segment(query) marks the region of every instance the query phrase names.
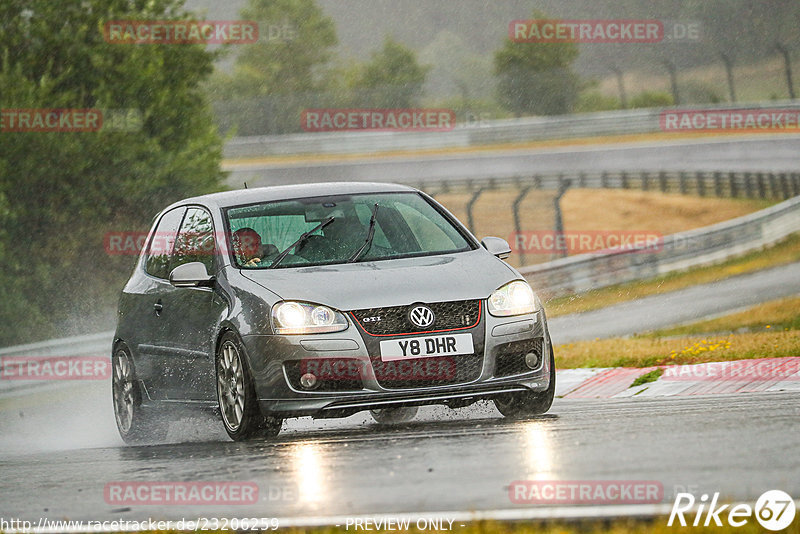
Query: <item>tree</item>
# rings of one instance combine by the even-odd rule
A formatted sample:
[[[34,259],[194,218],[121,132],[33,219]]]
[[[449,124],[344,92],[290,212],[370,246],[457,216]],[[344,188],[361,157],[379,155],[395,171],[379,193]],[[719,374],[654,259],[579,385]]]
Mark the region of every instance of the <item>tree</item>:
[[[250,0],[240,14],[243,19],[256,21],[259,25],[259,42],[243,46],[235,61],[234,74],[231,82],[236,95],[246,97],[303,93],[318,90],[320,86],[319,70],[330,61],[333,47],[338,43],[333,22],[316,4],[314,0]]]
[[[572,111],[577,101],[580,90],[580,80],[571,67],[578,55],[577,44],[568,42],[550,43],[518,43],[506,38],[503,47],[496,52],[494,58],[495,74],[498,79],[498,101],[517,116],[536,114],[545,115],[565,114]],[[542,19],[547,18],[540,13],[534,12],[532,19]]]
[[[416,55],[412,50],[390,38],[385,39],[382,50],[372,54],[370,61],[360,67],[352,88],[360,91],[363,96],[359,99],[362,107],[395,108],[405,108],[417,105],[422,92],[426,77],[431,67],[427,65],[423,66],[418,63]]]
[[[174,20],[188,17],[180,8],[182,0],[152,0],[138,7],[124,0],[88,0],[74,4],[54,4],[48,0],[4,0],[0,10],[0,109],[26,108],[125,109],[133,119],[122,128],[87,132],[0,132],[0,287],[4,288],[0,301],[0,345],[67,334],[67,329],[108,328],[113,320],[112,310],[134,257],[106,255],[102,245],[105,232],[145,230],[155,213],[171,202],[190,195],[219,190],[223,176],[219,169],[222,146],[199,84],[211,72],[213,57],[200,45],[128,45],[104,41],[103,24],[113,20]]]
[[[241,46],[231,75],[217,74],[209,87],[209,93],[215,102],[215,111],[223,131],[234,130],[239,135],[271,134],[299,131],[301,109],[320,106],[317,94],[325,88],[327,66],[332,57],[332,51],[338,42],[333,21],[319,8],[314,0],[249,0],[247,5],[240,13],[242,19],[256,21],[259,25],[259,39],[257,43]]]

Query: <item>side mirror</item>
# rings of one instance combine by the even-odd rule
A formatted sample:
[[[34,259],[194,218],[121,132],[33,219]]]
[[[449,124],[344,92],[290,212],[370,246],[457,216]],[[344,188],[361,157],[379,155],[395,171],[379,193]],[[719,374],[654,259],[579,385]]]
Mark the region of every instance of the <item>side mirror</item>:
[[[208,274],[206,267],[202,262],[192,262],[180,265],[173,269],[169,276],[170,283],[175,287],[210,287],[214,281],[214,277]]]
[[[511,253],[511,249],[507,241],[501,238],[495,237],[485,237],[481,242],[482,246],[489,252],[500,259],[506,259]]]

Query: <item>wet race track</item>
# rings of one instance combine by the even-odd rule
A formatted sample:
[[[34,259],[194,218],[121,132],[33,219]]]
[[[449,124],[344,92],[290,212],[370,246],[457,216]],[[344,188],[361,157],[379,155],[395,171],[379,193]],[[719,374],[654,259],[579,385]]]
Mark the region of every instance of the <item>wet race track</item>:
[[[392,427],[378,426],[365,412],[342,420],[314,421],[308,418],[286,421],[281,436],[270,442],[235,443],[228,441],[217,420],[196,420],[172,425],[169,439],[195,441],[144,447],[124,447],[116,436],[106,384],[90,387],[71,387],[5,401],[1,419],[3,484],[0,490],[0,516],[21,518],[122,519],[217,517],[281,518],[281,525],[345,521],[345,516],[430,512],[456,519],[470,511],[493,517],[668,513],[676,491],[720,493],[732,500],[753,500],[768,489],[780,488],[792,495],[800,494],[800,444],[796,438],[796,423],[800,415],[800,393],[773,393],[677,398],[598,400],[557,399],[549,414],[529,421],[505,421],[490,403],[451,411],[443,407],[424,407],[414,422]],[[512,501],[508,486],[519,480],[557,480],[648,481],[661,486],[658,503],[629,506],[544,506]],[[255,498],[246,503],[210,505],[119,503],[103,492],[109,484],[132,482],[234,482],[257,488]]]
[[[717,493],[731,501],[753,501],[766,490],[780,489],[795,497],[800,496],[800,443],[797,439],[797,422],[800,417],[800,393],[750,393],[742,395],[608,399],[556,399],[548,415],[526,421],[506,421],[489,402],[451,411],[443,407],[425,407],[411,424],[381,427],[365,412],[340,420],[288,420],[275,440],[242,444],[230,442],[217,418],[176,422],[169,430],[170,445],[124,447],[114,425],[109,382],[101,381],[50,385],[4,394],[0,400],[0,517],[27,519],[194,519],[200,517],[281,518],[281,526],[345,522],[352,515],[431,513],[443,518],[467,520],[473,512],[488,518],[603,516],[669,514],[676,492]],[[618,305],[582,315],[554,318],[551,323],[555,343],[630,334],[728,312],[766,300],[800,293],[800,273],[797,264]],[[514,499],[514,481],[596,481],[656,484],[659,495],[646,503],[606,505],[602,502],[535,504]],[[211,504],[120,502],[108,490],[126,482],[181,483],[230,482],[255,491],[251,499]],[[648,147],[628,152],[587,150],[576,157],[554,151],[511,158],[489,154],[479,164],[496,167],[500,159],[510,165],[503,173],[519,172],[523,168],[561,168],[568,160],[583,168],[596,167],[595,157],[605,157],[604,168],[629,168],[628,158],[658,166],[686,147]],[[393,161],[394,174],[384,175],[384,162],[302,169],[243,169],[232,175],[231,182],[251,173],[290,183],[300,175],[342,173],[358,179],[399,179],[419,161],[412,161],[407,169]],[[681,164],[698,169],[711,159],[739,155],[730,168],[758,167],[764,153],[761,142],[727,141],[690,149]],[[770,144],[774,166],[796,162],[796,140]],[[430,176],[453,172],[452,162],[430,158]],[[478,169],[473,162],[463,162],[461,170]]]
[[[425,407],[411,424],[380,426],[365,412],[340,420],[287,419],[277,440],[241,444],[230,442],[217,418],[180,421],[170,426],[168,445],[124,447],[116,431],[111,405],[110,384],[105,381],[54,384],[6,392],[0,400],[0,516],[37,521],[42,518],[143,520],[151,517],[176,520],[200,517],[280,518],[282,526],[342,522],[352,515],[433,513],[445,518],[467,520],[472,512],[495,518],[669,514],[676,492],[720,494],[729,500],[752,501],[768,489],[780,489],[792,495],[800,495],[800,447],[796,430],[800,412],[800,393],[752,393],[736,395],[610,399],[556,399],[548,415],[527,421],[506,421],[488,401],[454,411],[444,407]],[[625,325],[616,335],[632,334],[655,327],[653,317],[673,316],[672,323],[737,309],[743,303],[800,293],[797,264],[651,297],[584,314],[555,318],[550,322],[555,342],[595,336],[610,324]],[[660,488],[657,498],[629,505],[602,503],[536,505],[514,499],[514,482],[530,480],[652,482]],[[108,488],[126,482],[232,482],[255,492],[250,500],[205,505],[130,502],[113,498]],[[581,323],[583,336],[569,336]],[[669,310],[692,310],[680,316]]]

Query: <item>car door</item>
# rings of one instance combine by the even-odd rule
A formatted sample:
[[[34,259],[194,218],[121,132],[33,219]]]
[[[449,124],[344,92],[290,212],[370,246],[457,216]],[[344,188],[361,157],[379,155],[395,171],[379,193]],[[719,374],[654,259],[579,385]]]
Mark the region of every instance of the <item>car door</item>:
[[[207,287],[172,287],[163,294],[162,318],[165,330],[165,372],[171,377],[166,392],[169,399],[181,400],[212,401],[215,397],[214,345],[218,322],[227,304],[215,289]],[[187,209],[176,239],[170,269],[192,262],[202,262],[209,274],[216,275],[217,265],[217,247],[211,214],[205,208],[192,206]]]
[[[137,375],[143,383],[148,397],[155,399],[166,399],[166,384],[170,382],[170,377],[164,373],[164,349],[168,344],[164,321],[162,316],[164,299],[174,289],[168,281],[174,245],[186,208],[179,207],[162,214],[149,238],[143,261],[143,272],[135,276],[136,284],[127,288],[124,297],[130,303],[126,308],[125,324],[130,332],[128,339],[135,341],[136,369]]]

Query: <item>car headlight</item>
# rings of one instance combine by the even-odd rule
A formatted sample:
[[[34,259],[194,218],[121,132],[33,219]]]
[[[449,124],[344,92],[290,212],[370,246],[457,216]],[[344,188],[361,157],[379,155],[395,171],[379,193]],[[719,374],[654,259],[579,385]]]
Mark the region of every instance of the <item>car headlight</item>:
[[[271,315],[274,330],[276,334],[307,334],[343,331],[348,328],[348,322],[343,314],[326,306],[309,303],[292,301],[282,301],[273,306]]]
[[[491,315],[498,316],[511,316],[537,312],[537,306],[535,294],[527,282],[516,280],[505,285],[493,292],[488,301],[488,310]]]

